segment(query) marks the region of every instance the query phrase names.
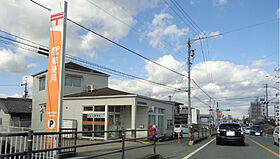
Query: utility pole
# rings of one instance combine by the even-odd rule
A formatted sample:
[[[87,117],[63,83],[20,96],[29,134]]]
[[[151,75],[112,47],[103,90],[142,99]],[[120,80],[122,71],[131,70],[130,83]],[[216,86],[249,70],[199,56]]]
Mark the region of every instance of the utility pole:
[[[219,110],[218,101],[217,104],[216,108],[217,118],[217,126],[219,126]]]
[[[27,77],[25,77],[25,79],[24,84],[22,84],[20,85],[26,87],[24,89],[24,93],[23,97],[26,98],[28,97],[27,82]]]
[[[190,70],[190,64],[191,66],[190,58],[191,54],[190,56],[191,52],[191,43],[190,45],[191,41],[189,37],[188,40],[187,44],[188,50],[188,56],[187,60],[188,68],[188,124],[189,132],[192,132],[190,131],[191,129],[191,85]]]
[[[267,87],[268,89],[268,84],[265,84],[266,92],[266,96],[265,100],[266,106],[266,118],[268,121],[268,92]]]

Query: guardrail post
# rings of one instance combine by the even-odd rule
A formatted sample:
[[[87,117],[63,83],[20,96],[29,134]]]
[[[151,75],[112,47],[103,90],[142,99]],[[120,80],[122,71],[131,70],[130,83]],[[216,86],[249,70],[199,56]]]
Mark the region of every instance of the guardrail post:
[[[153,143],[154,141],[153,145],[154,143],[154,147],[153,150],[155,155],[156,153],[156,129],[154,129],[153,138]]]
[[[62,133],[61,135],[62,130],[63,129],[59,128],[58,142],[58,148],[61,148],[62,146]],[[61,149],[59,149],[58,152],[58,158],[60,158],[61,153]],[[69,146],[68,144],[67,146]]]
[[[125,129],[123,129],[121,130],[122,144],[122,159],[126,158],[125,157]]]
[[[74,146],[78,145],[77,144],[77,129],[74,129]],[[75,146],[74,151],[75,155],[76,154],[76,150],[77,148]]]
[[[134,132],[133,136],[134,138],[134,142],[136,142],[136,129],[134,129],[133,132]]]
[[[33,135],[33,130],[29,130],[28,132],[27,143],[27,159],[32,159],[32,149]]]

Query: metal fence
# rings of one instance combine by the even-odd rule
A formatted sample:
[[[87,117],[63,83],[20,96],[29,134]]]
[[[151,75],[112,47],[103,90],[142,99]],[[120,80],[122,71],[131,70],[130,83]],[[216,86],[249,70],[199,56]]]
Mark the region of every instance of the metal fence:
[[[117,150],[106,153],[89,156],[86,158],[93,158],[112,154],[117,153],[121,153],[122,158],[125,158],[125,151],[127,151],[135,149],[149,146],[153,146],[153,151],[155,155],[156,151],[156,129],[144,130],[125,130],[125,129],[118,131],[88,131],[85,133],[93,133],[91,134],[100,133],[109,133],[116,132],[121,133],[120,140],[108,141],[97,143],[93,143],[87,144],[77,145],[77,138],[78,134],[82,134],[86,131],[78,131],[75,129],[61,129],[61,132],[34,132],[31,130],[27,132],[18,132],[14,133],[10,132],[0,133],[0,141],[1,145],[0,154],[0,158],[11,159],[34,159],[49,159],[62,158],[65,156],[70,155],[75,156],[77,153],[77,148],[84,147],[101,145],[115,143],[121,143],[121,147]],[[151,144],[137,146],[126,148],[125,145],[126,141],[134,141],[142,139],[149,139],[153,141]],[[147,137],[136,138],[136,132],[147,132]],[[130,136],[126,137],[129,132]],[[57,143],[58,147],[54,147]]]

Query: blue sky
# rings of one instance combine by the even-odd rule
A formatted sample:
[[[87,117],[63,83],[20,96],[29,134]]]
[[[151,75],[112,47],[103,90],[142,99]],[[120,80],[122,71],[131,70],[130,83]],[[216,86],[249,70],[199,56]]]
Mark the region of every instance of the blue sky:
[[[194,72],[193,77],[208,93],[218,98],[252,96],[257,96],[264,93],[261,87],[268,82],[275,87],[275,79],[263,76],[269,76],[279,64],[279,20],[277,16],[279,5],[279,1],[247,0],[178,0],[177,2],[191,17],[195,22],[206,34],[221,33],[264,22],[270,20],[274,20],[264,24],[232,32],[219,37],[208,39],[209,55],[206,59],[209,63],[204,64],[201,48],[199,42],[192,44],[195,54],[193,65]],[[165,2],[171,4],[171,8],[163,1],[156,0],[152,1],[145,0],[141,1],[115,0],[100,1],[96,0],[85,0],[79,2],[69,1],[69,18],[76,20],[83,25],[88,27],[153,60],[182,73],[186,73],[185,61],[187,48],[186,44],[188,36],[192,39],[197,37],[187,21],[187,25],[170,9],[175,8],[182,18],[181,14],[169,0]],[[173,86],[186,87],[185,79],[160,68],[156,67],[142,59],[116,46],[106,43],[90,33],[86,32],[68,22],[67,43],[67,53],[83,58],[89,61],[134,75]],[[18,2],[1,2],[0,11],[0,20],[2,25],[0,29],[48,46],[49,12],[30,2],[16,1]],[[47,68],[47,58],[38,56],[32,52],[13,47],[0,43],[0,85],[15,85],[13,86],[0,86],[0,93],[1,97],[12,96],[20,96],[23,92],[23,88],[19,86],[22,82],[23,76],[29,76]],[[112,75],[109,80],[111,87],[158,98],[165,99],[172,91],[159,89],[141,90],[152,86],[144,86],[135,81]],[[237,104],[230,101],[222,101],[224,105],[231,105],[236,108],[235,114],[246,114],[248,105],[253,99],[248,99]],[[233,90],[229,84],[234,81],[249,81],[249,84],[244,83],[245,87],[235,90],[240,83],[234,83]],[[186,95],[177,93],[173,99],[185,103]],[[55,5],[55,1],[44,1],[38,0],[38,2],[50,8]],[[208,98],[198,90],[193,91],[202,101]],[[126,87],[131,83],[135,88]],[[230,69],[232,73],[226,76]],[[31,85],[28,91],[32,92]],[[252,95],[252,89],[256,91]],[[203,45],[207,45],[205,40]],[[212,81],[208,78],[212,76]],[[271,90],[271,94],[276,93]],[[127,24],[134,28],[128,27]],[[176,48],[180,49],[171,51]],[[242,109],[239,105],[243,105]]]

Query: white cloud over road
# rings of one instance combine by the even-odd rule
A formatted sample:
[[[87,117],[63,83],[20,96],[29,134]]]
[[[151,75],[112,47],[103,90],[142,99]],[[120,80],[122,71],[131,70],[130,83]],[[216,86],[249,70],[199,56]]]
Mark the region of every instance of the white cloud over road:
[[[200,63],[193,66],[191,76],[200,86],[204,90],[211,96],[219,99],[221,106],[229,106],[233,111],[229,113],[236,115],[241,118],[243,114],[247,114],[250,102],[254,100],[254,97],[259,96],[264,94],[263,81],[265,81],[268,74],[264,71],[252,68],[242,65],[236,65],[232,63],[224,61],[208,61],[207,67],[211,67],[213,78],[213,82],[209,82],[208,76],[205,69],[206,64]],[[174,94],[173,100],[184,103],[187,103],[187,92],[182,92],[169,90],[164,88],[140,82],[135,80],[129,80],[121,81],[123,80],[110,79],[110,87],[142,95],[168,100],[168,95]],[[147,73],[147,78],[150,80],[166,84],[166,85],[179,88],[187,88],[187,80],[186,78],[173,73],[148,62],[146,62],[145,69]],[[185,63],[174,59],[171,55],[165,55],[157,60],[157,62],[181,73],[186,74],[184,69]],[[207,103],[208,97],[192,83],[192,94]],[[192,100],[194,107],[201,109],[202,113],[207,113],[207,106],[198,101],[195,97]],[[239,98],[242,97],[252,97],[244,100],[227,100],[230,98]]]

